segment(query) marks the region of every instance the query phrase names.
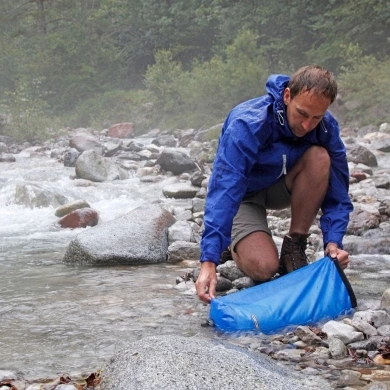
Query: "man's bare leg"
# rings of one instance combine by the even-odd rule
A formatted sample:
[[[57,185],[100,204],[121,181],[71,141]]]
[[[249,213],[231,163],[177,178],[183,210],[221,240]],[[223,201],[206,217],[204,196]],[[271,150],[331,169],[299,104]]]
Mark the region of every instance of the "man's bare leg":
[[[291,170],[286,176],[286,185],[291,194],[291,221],[289,233],[307,234],[317,214],[327,190],[329,184],[330,158],[327,152],[324,148],[317,146],[313,146],[300,158]],[[264,281],[268,280],[278,271],[279,263],[277,248],[272,238],[267,233],[259,231],[250,234],[242,239],[238,242],[232,255],[238,267],[247,275],[256,281]]]
[[[232,256],[239,268],[247,275],[256,281],[268,281],[277,272],[279,264],[278,253],[276,246],[272,238],[267,232],[258,231],[250,234],[239,241],[235,247],[235,254],[232,250]]]
[[[286,176],[286,185],[291,194],[291,221],[289,233],[294,233],[307,234],[319,210],[329,185],[330,165],[330,158],[327,152],[323,147],[313,146],[300,158],[291,170]]]

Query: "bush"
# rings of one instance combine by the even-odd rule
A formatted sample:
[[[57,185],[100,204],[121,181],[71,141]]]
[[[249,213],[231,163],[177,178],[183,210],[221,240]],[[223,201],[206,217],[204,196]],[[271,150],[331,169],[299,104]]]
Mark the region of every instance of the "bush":
[[[123,90],[113,90],[115,91],[105,92],[85,101],[77,107],[67,119],[67,125],[74,127],[90,127],[101,128],[108,127],[113,124],[121,122],[133,122],[137,133],[141,133],[144,129],[150,129],[151,121],[150,117],[151,105],[149,102],[149,96],[147,92],[142,90],[125,91]]]
[[[26,83],[18,83],[14,91],[9,91],[5,93],[5,98],[1,103],[0,110],[2,117],[6,119],[0,129],[0,133],[6,135],[10,136],[17,142],[27,141],[32,143],[42,141],[48,138],[52,134],[53,130],[58,124],[56,119],[52,118],[48,115],[48,104],[40,97],[38,91],[39,81],[34,80],[33,85],[29,85]]]
[[[174,61],[172,53],[168,51],[161,51],[156,54],[156,61],[154,65],[149,67],[145,76],[145,84],[154,100],[156,109],[153,113],[153,117],[160,126],[182,128],[186,127],[205,128],[222,121],[233,107],[240,102],[265,93],[264,86],[269,73],[261,52],[257,47],[257,36],[245,31],[239,35],[232,45],[228,46],[222,55],[213,57],[210,61],[201,63],[194,62],[191,71],[184,71],[180,63]]]
[[[372,57],[364,57],[357,60],[350,69],[345,69],[339,77],[340,88],[343,93],[343,101],[354,102],[355,109],[348,112],[346,119],[349,121],[357,122],[364,125],[373,124],[379,125],[381,123],[389,121],[390,115],[390,107],[388,102],[390,101],[390,79],[388,75],[390,67],[390,60],[380,61]]]

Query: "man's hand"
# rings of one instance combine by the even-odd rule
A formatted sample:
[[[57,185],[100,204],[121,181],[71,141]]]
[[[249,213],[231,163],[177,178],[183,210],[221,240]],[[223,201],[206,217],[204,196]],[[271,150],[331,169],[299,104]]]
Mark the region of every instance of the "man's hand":
[[[338,248],[337,244],[331,242],[327,244],[325,251],[325,255],[327,255],[332,258],[337,258],[338,262],[339,262],[340,266],[343,270],[346,269],[350,261],[349,257],[349,253],[346,251]]]
[[[215,292],[217,283],[216,266],[213,262],[202,262],[200,273],[195,284],[197,294],[200,300],[206,303],[210,303],[211,299],[215,298]]]

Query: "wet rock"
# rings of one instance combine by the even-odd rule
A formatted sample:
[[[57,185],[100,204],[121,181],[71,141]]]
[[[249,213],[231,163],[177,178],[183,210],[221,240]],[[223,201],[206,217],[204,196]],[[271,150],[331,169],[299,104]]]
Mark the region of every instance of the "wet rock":
[[[173,149],[164,149],[156,161],[156,164],[159,164],[163,170],[172,172],[174,175],[178,175],[184,172],[188,172],[197,169],[195,162],[188,156],[184,153]]]
[[[75,167],[76,163],[77,160],[81,153],[74,148],[72,148],[64,154],[64,166],[69,167]]]
[[[284,367],[265,356],[255,354],[199,337],[182,337],[174,335],[171,336],[148,337],[130,344],[127,349],[116,354],[104,369],[105,375],[102,384],[102,390],[126,390],[134,388],[148,390],[153,388],[170,389],[179,389],[185,387],[191,389],[261,389],[274,390],[278,389],[311,390],[319,389],[328,390],[332,387],[324,380],[318,377],[300,375],[287,367]]]
[[[380,304],[380,308],[387,311],[389,314],[390,312],[390,288],[386,290],[382,295]]]
[[[50,206],[57,207],[64,204],[68,202],[68,199],[62,194],[60,190],[57,191],[39,187],[38,185],[32,184],[20,184],[16,185],[15,192],[15,203],[23,206],[32,208],[39,207],[48,207]]]
[[[167,258],[168,263],[174,263],[179,262],[183,260],[200,260],[200,248],[198,243],[194,243],[185,241],[175,241],[168,247]]]
[[[333,320],[326,323],[322,328],[323,332],[327,333],[328,337],[334,337],[340,339],[344,344],[348,344],[357,341],[363,340],[364,336],[362,332],[357,332],[352,326]]]
[[[329,352],[332,358],[335,359],[340,359],[344,358],[347,354],[347,350],[345,344],[341,340],[336,337],[329,337],[328,340],[329,348]]]
[[[369,310],[367,311],[357,312],[355,313],[353,319],[357,318],[367,322],[371,324],[375,327],[377,328],[383,325],[385,325],[390,324],[390,317],[388,313],[387,315],[387,312],[383,310]]]
[[[13,154],[5,153],[0,153],[0,162],[15,162],[16,160],[15,156]]]
[[[65,204],[57,208],[55,212],[55,216],[60,217],[62,217],[70,213],[75,210],[83,208],[90,208],[90,207],[89,203],[84,200],[75,200],[75,201]]]
[[[84,228],[88,226],[92,227],[97,225],[99,220],[99,215],[97,211],[90,208],[82,208],[73,211],[63,217],[56,223],[63,228]]]
[[[220,275],[217,275],[217,282],[216,291],[218,292],[222,292],[230,290],[233,286],[232,281]]]
[[[76,238],[72,240],[66,251],[64,258],[64,263],[77,264],[112,265],[123,264],[145,264],[165,262],[168,245],[168,229],[170,225],[174,223],[174,218],[169,212],[163,209],[157,204],[149,204],[135,209],[122,217],[100,224],[92,229],[80,233]]]
[[[237,279],[245,277],[245,274],[238,268],[236,264],[233,260],[228,260],[230,261],[227,261],[223,264],[218,265],[217,270],[222,276],[230,280],[231,281],[233,281]]]
[[[96,154],[101,155],[99,156],[103,155],[104,151],[103,145],[93,136],[89,134],[83,134],[85,133],[81,134],[77,134],[70,139],[69,145],[70,147],[75,149],[79,152],[84,152],[90,150],[94,150]]]
[[[295,333],[299,338],[301,340],[310,345],[323,344],[323,340],[312,331],[311,331],[309,327],[305,326],[298,326],[295,331]]]
[[[192,198],[196,196],[200,188],[184,183],[176,183],[164,187],[163,189],[163,193],[165,197],[170,198],[181,199]]]
[[[93,150],[88,150],[80,155],[76,162],[75,170],[77,177],[95,182],[101,182],[113,180],[117,180],[121,178],[119,168],[111,159],[105,158],[101,156]]]

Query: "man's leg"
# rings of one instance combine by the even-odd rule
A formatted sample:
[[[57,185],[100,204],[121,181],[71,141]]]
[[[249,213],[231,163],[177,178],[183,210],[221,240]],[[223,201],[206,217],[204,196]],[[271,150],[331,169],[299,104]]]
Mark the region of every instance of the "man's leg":
[[[286,186],[291,195],[291,221],[289,234],[293,237],[293,242],[287,242],[287,236],[281,251],[288,252],[297,244],[299,250],[303,249],[303,256],[306,243],[307,234],[317,214],[328,187],[330,167],[330,159],[326,149],[314,145],[301,157],[285,177]],[[236,244],[232,251],[232,255],[238,266],[242,271],[256,281],[267,281],[278,271],[279,261],[276,246],[267,227],[266,229],[258,229],[241,238]],[[288,203],[281,205],[276,204],[268,205],[274,201],[273,196],[269,194],[269,199],[264,201],[264,207],[275,208],[275,209],[287,207]],[[255,217],[265,219],[265,215],[255,215],[254,209],[247,213],[247,218]],[[293,269],[288,269],[289,273]]]
[[[286,176],[286,185],[291,194],[291,216],[290,233],[307,234],[319,210],[329,185],[330,167],[330,158],[327,152],[323,147],[313,146],[300,158]]]
[[[279,264],[278,252],[275,244],[271,236],[267,233],[263,231],[256,231],[241,239],[237,244],[234,251],[232,251],[232,255],[237,265],[243,272],[254,280],[259,282],[268,280],[272,278],[278,270]]]
[[[283,274],[291,272],[308,264],[308,262],[305,251],[307,244],[308,232],[317,214],[326,193],[329,184],[330,158],[327,152],[324,148],[315,146],[310,148],[294,166],[292,170],[286,175],[286,185],[291,194],[291,220],[289,234],[285,236],[281,249],[279,274]]]

